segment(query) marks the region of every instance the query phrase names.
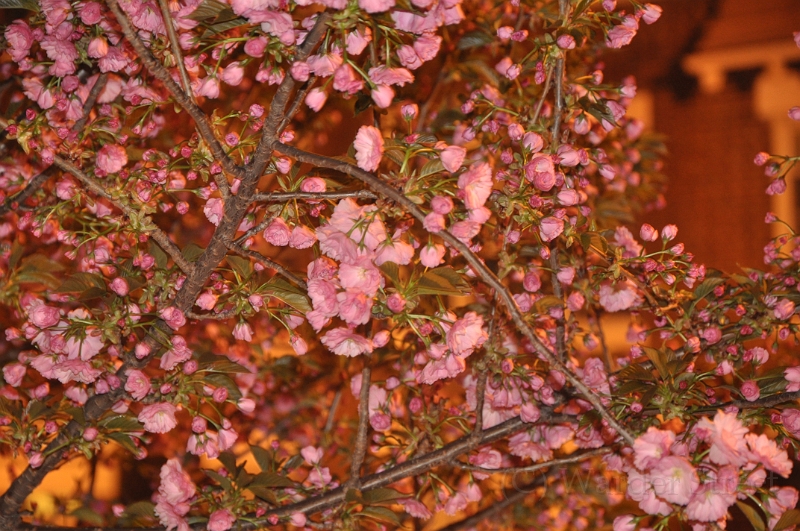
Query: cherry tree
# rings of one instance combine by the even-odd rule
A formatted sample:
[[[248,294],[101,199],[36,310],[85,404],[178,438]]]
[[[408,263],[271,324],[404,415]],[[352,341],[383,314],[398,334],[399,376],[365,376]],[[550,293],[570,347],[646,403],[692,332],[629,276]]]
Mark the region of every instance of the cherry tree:
[[[677,226],[632,228],[637,213],[663,203],[662,148],[626,110],[636,93],[635,80],[605,80],[599,55],[604,47],[620,48],[661,15],[661,7],[629,0],[514,0],[507,2],[444,0],[105,0],[3,0],[0,6],[28,10],[5,28],[0,72],[2,145],[0,164],[0,295],[5,333],[0,401],[0,441],[5,454],[26,456],[28,465],[0,498],[0,528],[17,529],[51,525],[26,511],[25,500],[46,475],[71,459],[92,458],[112,444],[132,459],[157,458],[161,468],[151,498],[134,503],[63,505],[75,522],[116,529],[396,528],[425,524],[460,529],[509,525],[553,529],[723,529],[735,505],[757,529],[790,529],[800,522],[797,489],[774,485],[773,476],[789,477],[800,438],[800,367],[793,367],[798,331],[800,239],[792,229],[765,247],[766,270],[727,275],[706,269],[677,241]],[[629,352],[612,352],[605,346],[603,315],[630,314]],[[755,159],[772,179],[768,192],[782,192],[786,174],[800,159],[761,153]]]

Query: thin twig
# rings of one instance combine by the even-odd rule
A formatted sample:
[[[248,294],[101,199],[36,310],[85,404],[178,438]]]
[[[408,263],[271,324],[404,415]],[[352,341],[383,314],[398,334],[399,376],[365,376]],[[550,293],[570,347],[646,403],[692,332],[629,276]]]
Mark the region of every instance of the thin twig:
[[[493,518],[508,508],[523,500],[532,493],[534,488],[539,487],[544,485],[548,475],[543,475],[538,477],[532,482],[526,485],[518,486],[513,490],[508,490],[504,492],[504,500],[493,503],[485,509],[461,521],[452,524],[439,531],[459,531],[471,529],[475,529],[478,524],[486,519]]]
[[[244,234],[235,240],[234,240],[233,244],[240,247],[250,238],[254,236],[262,231],[275,219],[276,215],[264,216],[261,222],[247,230]]]
[[[485,368],[479,372],[476,387],[476,420],[472,435],[474,438],[478,438],[483,429],[483,412],[485,400],[485,393],[488,375],[488,371]]]
[[[182,55],[179,38],[175,29],[170,9],[167,0],[159,0],[159,4],[161,11],[164,25],[166,29],[172,52],[178,69],[185,93],[194,102],[191,84],[187,69],[186,69]]]
[[[194,120],[201,136],[208,146],[214,159],[221,164],[225,172],[240,178],[244,176],[244,169],[236,165],[234,161],[229,157],[215,135],[214,130],[206,114],[192,100],[174,80],[169,72],[153,55],[149,49],[145,46],[116,0],[108,0],[108,5],[115,15],[127,40],[131,44],[150,73],[162,82],[175,100]],[[224,192],[228,187],[228,183],[224,182],[220,188]]]
[[[461,253],[478,276],[495,291],[495,295],[506,307],[517,328],[524,334],[535,348],[538,355],[564,374],[566,378],[595,409],[601,416],[628,444],[633,445],[635,438],[603,404],[599,396],[571,372],[563,362],[554,355],[547,346],[542,343],[532,326],[527,322],[508,289],[504,286],[502,282],[470,248],[446,229],[438,233],[447,243]],[[425,219],[425,214],[415,203],[374,175],[344,161],[311,153],[295,147],[286,145],[276,141],[273,146],[276,151],[295,158],[299,161],[342,172],[367,184],[371,189],[401,205],[422,224]]]
[[[291,122],[298,111],[306,96],[313,86],[317,77],[312,75],[296,94],[292,104],[285,116],[279,125],[277,131],[279,135]]]
[[[279,274],[296,284],[303,289],[307,289],[307,284],[300,278],[281,265],[273,261],[260,253],[256,251],[242,248],[232,243],[228,243],[227,246],[231,251],[237,254],[255,259],[268,267],[274,270]]]
[[[45,183],[49,178],[53,176],[52,168],[47,168],[29,181],[25,188],[13,196],[7,199],[0,207],[0,216],[12,210],[19,207]],[[104,73],[99,75],[89,93],[83,106],[81,118],[76,121],[71,128],[72,132],[80,131],[85,126],[89,119],[91,111],[95,104],[100,93],[105,86],[108,78],[107,74]]]
[[[552,78],[553,70],[554,70],[552,66],[548,68],[545,82],[542,94],[537,105],[534,115],[531,122],[535,124],[540,114],[547,96],[549,92]]]
[[[551,282],[554,295],[559,301],[558,306],[562,310],[561,317],[556,319],[555,341],[556,349],[556,354],[562,361],[566,361],[567,355],[564,336],[565,334],[565,322],[566,316],[564,310],[563,298],[560,282],[557,276],[557,272],[559,267],[558,258],[558,248],[556,243],[550,251]]]
[[[346,198],[371,199],[375,199],[379,196],[368,190],[356,190],[358,191],[328,192],[280,192],[256,194],[252,198],[254,202],[285,202],[297,199],[304,200],[334,200]]]
[[[362,376],[358,407],[358,424],[355,445],[350,470],[350,479],[345,484],[351,488],[358,488],[361,475],[361,468],[365,458],[368,441],[369,415],[369,399],[371,376],[371,369],[367,358],[363,369],[360,376]]]
[[[342,393],[341,389],[336,391],[330,407],[324,429],[324,433],[330,433],[333,428],[334,423],[337,409],[340,403],[342,397]]]
[[[201,314],[190,311],[185,312],[186,317],[191,319],[204,320],[208,319],[217,320],[226,320],[236,316],[238,313],[235,308],[233,309],[225,310],[218,313]]]
[[[498,468],[494,469],[482,467],[457,461],[452,462],[453,466],[461,469],[480,472],[488,474],[492,474],[496,473],[503,474],[529,473],[556,466],[561,466],[578,462],[593,457],[610,453],[612,449],[604,446],[603,448],[595,449],[561,458],[525,466]]]

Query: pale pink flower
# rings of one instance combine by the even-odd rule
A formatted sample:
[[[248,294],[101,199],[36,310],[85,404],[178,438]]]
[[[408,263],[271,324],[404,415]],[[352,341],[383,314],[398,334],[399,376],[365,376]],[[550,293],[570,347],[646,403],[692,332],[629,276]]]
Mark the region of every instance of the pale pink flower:
[[[384,144],[383,139],[379,130],[372,126],[362,126],[357,133],[354,144],[358,166],[365,171],[373,171],[377,169],[380,163],[383,153]]]
[[[781,411],[781,420],[787,432],[796,438],[800,438],[800,410],[791,408],[788,408]]]
[[[42,304],[31,308],[28,312],[28,317],[31,322],[32,323],[39,328],[48,328],[58,324],[60,317],[60,311],[56,308]]]
[[[605,283],[601,285],[598,291],[599,302],[607,312],[612,312],[623,311],[640,304],[642,299],[637,290],[635,285],[626,280],[615,283]]]
[[[413,47],[408,45],[402,45],[397,50],[397,55],[403,67],[414,70],[422,66],[423,62],[419,57]]]
[[[338,54],[324,54],[322,55],[312,55],[306,61],[311,72],[320,77],[330,77],[343,62],[342,56]]]
[[[633,515],[623,515],[615,518],[613,522],[613,531],[635,531],[637,526]]]
[[[765,508],[770,515],[768,522],[768,529],[773,530],[781,517],[787,510],[795,508],[798,502],[798,491],[792,487],[772,487],[769,491],[770,496],[766,499]]]
[[[789,458],[786,450],[778,447],[775,441],[762,434],[759,435],[748,433],[745,438],[750,453],[748,461],[761,463],[766,469],[777,473],[786,478],[791,473],[793,466],[793,462]]]
[[[166,464],[162,466],[160,473],[161,482],[158,491],[163,501],[174,506],[187,502],[196,494],[196,487],[186,472],[184,472],[178,459],[174,458],[168,460]]]
[[[208,76],[200,80],[197,84],[193,84],[195,87],[194,91],[196,96],[201,97],[206,97],[212,99],[218,98],[220,93],[220,86],[219,81],[216,77]]]
[[[135,369],[127,370],[127,377],[124,389],[136,400],[141,400],[151,392],[151,380],[142,371]]]
[[[297,355],[302,355],[306,354],[308,350],[308,346],[305,340],[301,337],[296,335],[292,335],[290,339],[290,343],[293,349]]]
[[[215,510],[210,516],[207,526],[208,531],[226,531],[230,529],[236,521],[236,517],[227,509]]]
[[[395,91],[389,85],[383,84],[378,84],[371,92],[371,96],[377,107],[382,108],[386,108],[390,106],[395,96]]]
[[[340,327],[328,331],[321,339],[322,344],[337,355],[342,355],[352,357],[372,351],[372,345],[369,340],[347,328]]]
[[[459,170],[466,156],[467,150],[460,146],[446,146],[439,154],[442,164],[447,171],[454,173]]]
[[[413,498],[405,498],[396,501],[404,508],[405,512],[415,518],[428,519],[432,516],[432,514],[423,503]]]
[[[698,475],[691,463],[685,457],[670,456],[660,459],[650,471],[650,481],[656,494],[668,502],[684,505],[688,503],[692,495],[699,485]]]
[[[744,382],[743,382],[740,388],[743,397],[747,400],[752,402],[758,399],[760,395],[760,390],[757,382],[753,380],[749,380]]]
[[[153,433],[166,433],[172,430],[177,424],[175,417],[176,408],[173,404],[164,402],[144,406],[137,419],[143,424],[146,431]]]
[[[388,68],[384,66],[378,66],[370,69],[368,75],[371,81],[377,85],[394,85],[403,86],[414,81],[414,77],[411,72],[404,68]]]
[[[794,302],[787,298],[783,298],[778,301],[775,306],[773,310],[775,318],[780,320],[784,320],[788,319],[793,315],[795,308]]]
[[[359,7],[368,13],[378,13],[382,12],[387,11],[392,8],[395,4],[395,0],[358,0]]]
[[[660,17],[662,13],[662,9],[660,6],[648,3],[649,4],[645,4],[643,9],[641,12],[642,18],[647,24],[651,24],[657,21]]]
[[[629,44],[638,31],[638,21],[632,16],[628,16],[623,19],[621,24],[613,27],[608,33],[608,37],[606,43],[609,47],[617,49]]]
[[[20,363],[13,363],[3,367],[3,376],[6,383],[13,387],[17,387],[21,384],[22,380],[26,373],[26,367]]]
[[[548,191],[552,189],[556,182],[555,167],[554,162],[551,156],[546,154],[538,154],[531,158],[529,163],[525,165],[525,174],[528,181],[533,183],[538,190],[544,191]]]
[[[129,287],[128,283],[124,278],[120,277],[115,277],[108,286],[113,292],[121,297],[127,295],[129,291]]]
[[[658,240],[658,231],[651,225],[646,223],[641,226],[640,233],[640,237],[645,241],[652,242]]]
[[[374,262],[377,267],[386,262],[393,262],[399,265],[405,265],[410,263],[415,253],[414,248],[409,244],[400,240],[392,240],[387,238],[378,248]]]
[[[283,219],[283,218],[278,217],[273,219],[271,223],[268,225],[263,234],[265,241],[275,246],[285,246],[289,244],[291,237],[291,230]]]
[[[725,491],[718,490],[715,483],[707,483],[698,488],[692,496],[686,507],[686,514],[689,519],[704,522],[713,522],[725,517],[729,508],[736,500],[736,495]]]
[[[786,392],[793,392],[800,391],[800,367],[790,367],[784,370],[784,375],[785,379],[789,382],[786,388]]]
[[[711,462],[722,465],[730,464],[737,467],[741,466],[747,461],[746,452],[745,436],[749,431],[737,417],[736,413],[728,413],[718,410],[712,422],[705,416],[697,423],[697,429],[709,432],[711,445],[708,457]]]
[[[442,263],[446,250],[444,246],[439,244],[428,244],[420,250],[420,262],[423,266],[432,268],[437,267]]]
[[[211,292],[212,291],[205,291],[197,298],[196,303],[197,306],[204,310],[213,310],[218,300],[218,296]]]
[[[358,29],[347,34],[346,41],[346,48],[349,55],[353,55],[355,56],[360,55],[367,45],[372,39],[372,33],[371,28],[366,27],[362,30]]]
[[[385,281],[383,276],[369,257],[365,256],[359,258],[351,263],[342,263],[338,272],[338,276],[341,286],[346,289],[351,288],[364,293],[371,297],[375,296],[379,288],[383,286]]]
[[[373,304],[373,299],[361,291],[353,289],[347,289],[346,291],[337,293],[337,301],[339,305],[339,317],[351,326],[366,324],[371,319],[371,311]]]
[[[253,330],[247,322],[242,321],[236,324],[233,331],[233,337],[238,340],[251,341],[253,336]]]
[[[447,345],[456,356],[466,357],[473,353],[475,349],[480,347],[488,338],[488,334],[483,328],[483,317],[474,312],[467,312],[464,317],[455,321],[446,334]]]
[[[324,455],[324,451],[322,448],[310,446],[305,446],[301,451],[301,455],[304,459],[308,465],[313,466],[319,463]]]
[[[306,97],[304,101],[308,107],[317,112],[323,107],[327,99],[327,94],[324,89],[318,87],[311,90]]]
[[[326,191],[326,184],[324,180],[318,177],[306,177],[303,181],[300,186],[301,191],[311,193],[321,193]]]
[[[99,169],[109,174],[119,172],[128,162],[127,152],[122,146],[115,144],[107,144],[100,149],[97,154],[96,164]]]
[[[483,206],[491,194],[493,185],[491,168],[486,162],[479,162],[470,166],[469,170],[461,174],[458,179],[459,195],[463,195],[463,199],[465,204],[468,209],[474,209]]]
[[[564,230],[564,220],[551,216],[542,219],[540,226],[540,235],[543,241],[548,242],[553,240],[559,236]]]
[[[633,447],[634,453],[634,463],[637,468],[644,470],[651,467],[661,459],[669,454],[669,450],[675,439],[675,434],[668,430],[660,430],[651,426],[645,434],[639,436],[634,443]]]
[[[223,216],[224,204],[222,198],[209,198],[203,209],[203,211],[209,221],[217,227],[220,223]]]
[[[309,227],[302,225],[296,225],[292,230],[289,242],[289,246],[296,249],[305,249],[313,246],[317,239],[315,232]]]
[[[436,196],[431,199],[431,207],[433,211],[438,214],[445,215],[450,213],[454,209],[454,204],[451,198],[446,196]]]
[[[234,61],[226,66],[220,73],[220,79],[227,84],[233,86],[238,86],[242,82],[244,74],[244,70],[239,61]]]

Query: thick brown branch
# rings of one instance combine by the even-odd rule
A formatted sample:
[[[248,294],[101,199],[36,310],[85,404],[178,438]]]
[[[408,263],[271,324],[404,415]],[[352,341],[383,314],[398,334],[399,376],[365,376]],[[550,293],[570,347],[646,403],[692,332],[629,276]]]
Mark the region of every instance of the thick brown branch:
[[[606,408],[598,395],[571,372],[558,357],[553,355],[549,348],[541,342],[534,329],[525,319],[511,294],[502,282],[466,244],[462,242],[446,229],[438,233],[447,243],[462,254],[479,278],[495,290],[496,297],[505,305],[515,325],[535,347],[538,355],[564,374],[566,378],[608,423],[610,427],[617,431],[631,446],[635,439]],[[401,205],[422,224],[426,216],[418,206],[399,192],[374,175],[346,162],[308,152],[276,141],[273,146],[275,150],[305,163],[338,171],[362,181],[379,194]]]
[[[221,164],[225,172],[240,178],[244,176],[244,169],[236,165],[233,160],[229,157],[216,137],[212,126],[206,114],[192,100],[174,80],[169,72],[153,55],[141,40],[125,14],[120,8],[117,0],[108,0],[108,4],[118,21],[127,40],[131,44],[150,73],[162,82],[175,100],[193,119],[201,136],[208,146],[215,160]]]

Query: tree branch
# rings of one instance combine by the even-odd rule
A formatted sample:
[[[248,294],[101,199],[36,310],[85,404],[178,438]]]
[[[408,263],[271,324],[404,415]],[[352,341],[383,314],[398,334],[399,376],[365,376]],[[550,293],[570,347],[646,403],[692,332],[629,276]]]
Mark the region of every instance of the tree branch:
[[[356,190],[358,191],[330,192],[279,192],[255,194],[252,199],[255,202],[285,202],[297,199],[304,200],[334,200],[346,198],[375,199],[379,196],[368,190]]]
[[[541,341],[533,328],[525,319],[510,292],[496,276],[470,248],[447,230],[436,233],[451,246],[461,253],[478,276],[495,291],[496,296],[506,307],[517,328],[525,335],[535,348],[539,356],[563,373],[566,378],[595,409],[602,417],[631,446],[635,439],[606,408],[598,395],[572,373]],[[399,192],[374,175],[346,162],[308,152],[276,141],[272,146],[275,150],[303,162],[335,170],[355,178],[367,184],[371,189],[403,206],[407,211],[421,223],[424,223],[425,215],[419,207]]]
[[[439,531],[458,531],[470,529],[474,529],[480,522],[498,515],[508,508],[523,500],[531,493],[533,488],[544,485],[547,477],[548,476],[544,475],[537,478],[532,482],[526,485],[519,487],[512,491],[505,491],[503,500],[495,503],[471,516],[461,521],[452,524]]]
[[[494,469],[486,468],[458,461],[453,461],[452,465],[458,468],[471,471],[476,471],[488,474],[498,473],[507,474],[524,473],[535,472],[547,468],[555,466],[561,466],[578,462],[593,457],[606,454],[612,452],[611,448],[604,447],[572,455],[566,457],[526,466],[500,468]]]
[[[233,252],[242,256],[252,258],[260,262],[266,266],[274,270],[279,274],[296,284],[303,289],[307,289],[307,284],[300,278],[281,265],[275,262],[258,252],[253,250],[245,249],[232,243],[226,243],[227,247]]]
[[[144,44],[119,6],[118,0],[108,0],[108,4],[121,27],[127,41],[131,44],[150,73],[162,82],[178,104],[193,118],[201,136],[208,146],[215,160],[220,163],[226,172],[240,178],[244,176],[244,171],[242,167],[237,166],[227,154],[221,144],[217,139],[212,126],[206,114],[192,100],[173,79],[168,70],[158,61]],[[224,188],[227,189],[228,183],[224,181]]]
[[[369,398],[371,375],[371,369],[369,365],[369,359],[365,359],[365,365],[361,373],[362,376],[358,408],[358,425],[356,438],[350,470],[350,478],[345,485],[351,488],[358,488],[361,475],[361,468],[363,464],[366,453],[368,440],[369,416]]]
[[[194,101],[190,79],[184,63],[178,35],[175,30],[174,23],[167,0],[159,0],[159,4],[161,11],[163,22],[165,26],[168,38],[171,48],[180,76],[184,90],[188,98],[194,103]]]

